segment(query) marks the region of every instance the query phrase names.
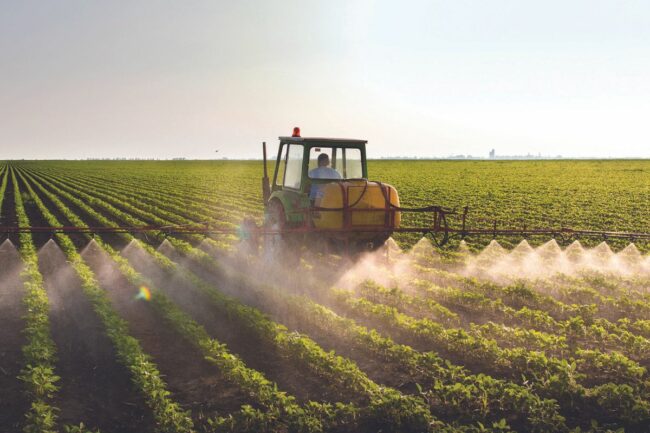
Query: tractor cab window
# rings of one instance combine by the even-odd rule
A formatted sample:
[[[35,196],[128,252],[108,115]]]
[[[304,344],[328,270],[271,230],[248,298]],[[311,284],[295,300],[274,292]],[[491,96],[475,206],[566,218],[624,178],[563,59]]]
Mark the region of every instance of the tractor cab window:
[[[277,184],[289,188],[296,189],[300,189],[301,185],[302,175],[303,151],[303,145],[297,144],[291,144],[284,147],[283,151],[282,158],[278,173]]]
[[[313,179],[317,178],[322,179],[350,179],[363,177],[361,154],[360,149],[350,148],[322,147],[315,147],[310,150],[309,167],[309,177]]]
[[[361,156],[361,150],[353,148],[349,148],[347,149],[342,149],[344,157],[343,160],[344,163],[343,168],[344,177],[347,179],[355,179],[363,178],[363,174]]]

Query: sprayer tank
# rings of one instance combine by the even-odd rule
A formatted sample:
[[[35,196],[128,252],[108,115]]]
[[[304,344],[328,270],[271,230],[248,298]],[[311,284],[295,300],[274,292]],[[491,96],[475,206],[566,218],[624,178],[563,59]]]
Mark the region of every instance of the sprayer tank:
[[[387,184],[362,180],[351,180],[340,182],[333,182],[321,186],[322,198],[316,201],[315,206],[322,208],[313,215],[314,226],[319,229],[382,228],[389,230],[399,227],[401,216],[398,210],[400,204],[398,194],[395,188]]]

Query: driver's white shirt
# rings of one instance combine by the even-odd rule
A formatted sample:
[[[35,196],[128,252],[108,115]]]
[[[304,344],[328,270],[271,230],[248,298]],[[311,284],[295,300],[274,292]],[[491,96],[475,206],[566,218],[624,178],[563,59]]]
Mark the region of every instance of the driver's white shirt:
[[[338,171],[330,167],[319,167],[309,171],[309,177],[315,179],[332,179],[336,180],[342,178]],[[310,199],[314,200],[318,198],[322,198],[322,192],[319,184],[313,184],[311,188],[310,195]]]
[[[324,179],[341,179],[341,176],[338,171],[330,167],[319,167],[309,171],[309,177],[313,178]]]

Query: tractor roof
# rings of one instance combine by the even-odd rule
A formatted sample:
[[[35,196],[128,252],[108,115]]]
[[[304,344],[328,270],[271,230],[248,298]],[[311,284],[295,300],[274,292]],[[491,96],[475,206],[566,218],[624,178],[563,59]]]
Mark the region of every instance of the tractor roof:
[[[367,144],[367,140],[356,139],[338,138],[312,137],[300,137],[280,136],[279,139],[282,142],[311,143],[329,143],[333,144],[338,143],[363,144]]]

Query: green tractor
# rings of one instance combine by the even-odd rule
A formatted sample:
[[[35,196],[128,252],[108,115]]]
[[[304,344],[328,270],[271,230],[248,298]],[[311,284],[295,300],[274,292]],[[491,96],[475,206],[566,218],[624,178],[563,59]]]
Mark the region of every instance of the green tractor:
[[[390,185],[368,180],[366,152],[366,140],[307,137],[301,137],[299,128],[294,128],[292,136],[279,137],[280,142],[273,177],[270,183],[267,171],[266,143],[263,144],[264,165],[263,194],[265,209],[265,220],[263,233],[266,245],[271,247],[292,248],[305,243],[320,244],[324,242],[355,250],[366,249],[375,249],[383,245],[395,230],[399,228],[401,216],[397,191]]]

